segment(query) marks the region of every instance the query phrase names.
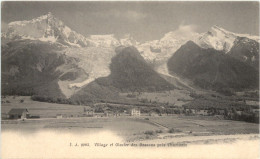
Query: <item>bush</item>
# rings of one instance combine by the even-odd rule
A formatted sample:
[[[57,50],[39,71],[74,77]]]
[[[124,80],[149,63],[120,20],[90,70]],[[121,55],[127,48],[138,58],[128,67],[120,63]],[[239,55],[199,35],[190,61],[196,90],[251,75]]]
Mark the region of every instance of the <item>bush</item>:
[[[219,88],[221,89],[217,89],[216,91],[226,96],[230,96],[234,95],[234,93],[233,89],[229,88]]]
[[[142,103],[148,103],[148,100],[145,98],[143,98],[139,101]]]
[[[134,94],[127,94],[127,97],[130,98],[136,98],[136,95]]]
[[[39,115],[35,115],[33,116],[28,117],[32,119],[40,118],[40,116]]]
[[[102,107],[98,107],[94,109],[94,112],[97,113],[104,113],[104,111]]]
[[[151,139],[151,138],[148,134],[147,136],[146,134],[145,139]]]
[[[156,130],[156,133],[162,133],[164,131],[160,130]]]
[[[144,134],[149,135],[154,135],[154,131],[145,131]]]
[[[212,97],[216,97],[216,95],[215,94],[211,94]]]
[[[182,132],[181,130],[172,128],[167,132],[171,133],[175,133]]]
[[[197,99],[199,98],[203,98],[203,95],[198,94],[194,92],[191,92],[190,95],[190,97]]]
[[[35,95],[31,96],[31,99],[35,101],[44,102],[54,103],[65,104],[71,104],[75,105],[76,104],[80,105],[81,104],[78,100],[77,102],[79,103],[75,103],[75,101],[71,101],[71,99],[67,99],[52,97],[44,96]]]

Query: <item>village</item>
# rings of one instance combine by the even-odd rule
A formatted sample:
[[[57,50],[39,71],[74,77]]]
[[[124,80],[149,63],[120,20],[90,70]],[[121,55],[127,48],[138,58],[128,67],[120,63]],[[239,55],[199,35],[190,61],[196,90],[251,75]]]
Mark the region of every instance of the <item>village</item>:
[[[259,123],[259,109],[255,105],[258,103],[247,102],[249,103],[247,108],[240,108],[242,107],[226,109],[228,108],[196,107],[186,105],[179,107],[181,106],[165,106],[167,105],[159,106],[139,106],[118,104],[108,103],[97,103],[91,106],[73,106],[78,109],[76,113],[72,111],[67,111],[63,113],[57,110],[55,114],[46,113],[45,115],[40,115],[34,112],[35,108],[27,108],[26,103],[21,102],[16,104],[24,106],[14,108],[10,107],[2,112],[2,120],[17,120],[53,118],[59,119],[64,118],[82,118],[86,117],[90,118],[121,117],[156,117],[177,115],[192,116],[209,116],[216,117],[221,120],[240,120],[248,122]],[[2,99],[2,104],[6,101]]]
[[[158,106],[153,106],[141,105],[137,106],[128,104],[108,103],[96,103],[93,105],[75,105],[41,102],[32,100],[30,96],[7,96],[2,99],[2,107],[1,118],[2,130],[8,130],[37,132],[39,130],[52,130],[61,132],[66,131],[77,133],[83,132],[88,133],[100,132],[108,130],[114,132],[120,136],[126,141],[137,141],[158,139],[165,140],[179,136],[194,136],[217,135],[241,134],[259,133],[257,120],[259,117],[257,109],[218,109],[198,107],[194,108],[187,105],[181,106],[164,105]],[[247,117],[247,121],[241,120],[241,117]],[[246,114],[250,114],[250,116],[246,116]]]

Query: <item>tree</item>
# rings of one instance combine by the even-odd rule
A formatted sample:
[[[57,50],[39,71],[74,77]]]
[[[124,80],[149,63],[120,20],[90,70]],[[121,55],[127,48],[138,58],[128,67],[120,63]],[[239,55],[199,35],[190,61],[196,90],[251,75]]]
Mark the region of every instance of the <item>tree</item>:
[[[224,110],[224,116],[228,116],[228,109],[226,107]]]

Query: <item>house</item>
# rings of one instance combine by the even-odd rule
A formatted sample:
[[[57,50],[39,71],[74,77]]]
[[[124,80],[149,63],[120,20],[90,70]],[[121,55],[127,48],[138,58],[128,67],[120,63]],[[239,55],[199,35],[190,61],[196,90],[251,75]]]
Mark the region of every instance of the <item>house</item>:
[[[252,109],[251,112],[255,113],[259,113],[259,109]]]
[[[251,111],[255,116],[259,117],[259,109],[252,109],[252,111]]]
[[[107,112],[95,112],[94,115],[94,117],[107,117],[109,115],[105,113]]]
[[[84,116],[93,117],[94,115],[94,109],[90,108],[84,108]]]
[[[131,116],[140,116],[141,115],[140,110],[141,109],[134,108],[132,109],[131,110]]]
[[[121,116],[121,113],[119,111],[115,111],[114,113],[113,111],[113,115],[114,117]]]
[[[105,110],[104,112],[104,116],[107,117],[114,115],[112,114],[114,113],[110,110]]]
[[[123,110],[123,112],[119,114],[121,115],[119,116],[129,116],[129,114],[127,110]]]
[[[150,111],[149,114],[149,116],[159,116],[159,114],[158,113],[154,111]]]
[[[245,92],[236,92],[234,93],[238,96],[242,96],[245,95]]]
[[[259,101],[256,101],[246,100],[246,105],[248,105],[259,106],[260,105]]]
[[[239,115],[242,115],[242,111],[237,111],[235,112]]]
[[[19,108],[13,108],[15,109],[11,109],[8,113],[9,117],[9,119],[25,119],[29,117],[30,116],[28,110],[24,108],[23,109]]]
[[[56,118],[59,119],[63,118],[63,115],[61,114],[57,114]]]
[[[197,111],[196,114],[205,116],[209,115],[208,112],[208,110],[201,109]]]
[[[6,113],[1,113],[1,118],[4,119],[8,119],[9,115]]]
[[[193,109],[186,108],[185,111],[186,113],[191,114],[195,114],[197,112],[195,111],[197,110]]]
[[[218,114],[221,115],[225,115],[225,110],[218,110]]]

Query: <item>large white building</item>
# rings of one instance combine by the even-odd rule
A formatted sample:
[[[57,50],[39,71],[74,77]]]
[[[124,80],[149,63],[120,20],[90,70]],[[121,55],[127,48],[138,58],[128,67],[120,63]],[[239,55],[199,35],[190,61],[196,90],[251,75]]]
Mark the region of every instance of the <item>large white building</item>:
[[[131,116],[140,116],[141,115],[140,110],[141,109],[134,108],[132,109],[131,110]]]

